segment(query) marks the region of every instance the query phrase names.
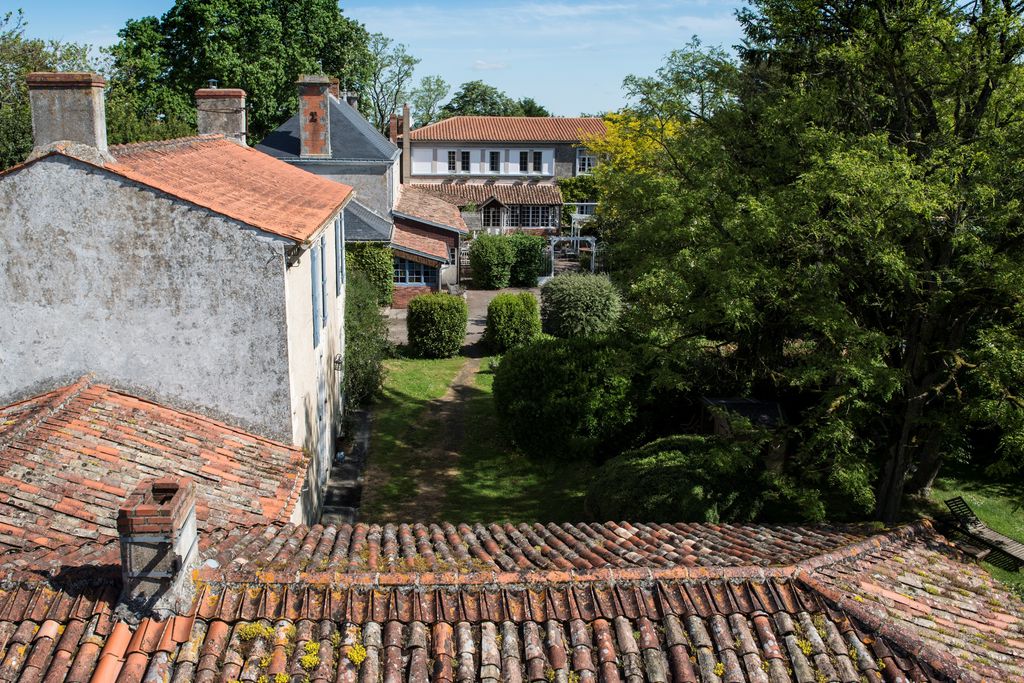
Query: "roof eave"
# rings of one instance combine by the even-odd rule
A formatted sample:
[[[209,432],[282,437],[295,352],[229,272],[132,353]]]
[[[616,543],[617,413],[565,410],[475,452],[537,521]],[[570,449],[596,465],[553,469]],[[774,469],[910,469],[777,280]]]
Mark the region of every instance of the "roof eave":
[[[401,218],[418,222],[428,226],[453,232],[460,235],[464,235],[468,233],[468,230],[465,231],[455,227],[401,212],[395,210],[392,212],[395,217]]]

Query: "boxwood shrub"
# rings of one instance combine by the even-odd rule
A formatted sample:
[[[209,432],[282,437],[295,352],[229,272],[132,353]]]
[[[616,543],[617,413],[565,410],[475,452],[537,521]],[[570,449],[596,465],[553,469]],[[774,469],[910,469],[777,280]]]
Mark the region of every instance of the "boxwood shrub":
[[[581,273],[565,273],[552,278],[542,287],[542,310],[545,331],[557,337],[568,338],[590,337],[607,334],[615,329],[622,309],[621,299],[615,287],[606,276]]]
[[[542,236],[519,233],[515,233],[506,237],[512,248],[514,255],[514,260],[511,268],[510,285],[518,287],[535,287],[545,265],[544,254],[546,241]]]
[[[512,348],[534,340],[541,333],[541,325],[538,302],[533,294],[529,292],[519,293],[500,293],[488,304],[486,329],[484,335],[485,342],[494,352],[502,353]]]
[[[350,275],[346,285],[345,308],[345,362],[344,373],[345,403],[348,408],[355,408],[372,400],[381,390],[385,376],[384,361],[391,353],[391,346],[388,339],[387,323],[378,306],[378,291],[362,271],[354,271]]]
[[[564,340],[548,337],[512,349],[503,356],[495,372],[493,394],[497,411],[512,440],[529,457],[539,460],[581,460],[619,452],[630,439],[629,433],[637,411],[637,401],[634,395],[634,373],[633,356],[625,350],[587,339]]]
[[[357,271],[363,273],[374,288],[377,296],[377,301],[380,306],[391,306],[394,288],[393,277],[394,268],[393,261],[393,256],[389,245],[384,243],[365,242],[346,244],[346,264],[349,271]]]
[[[417,296],[409,301],[407,313],[407,328],[409,347],[413,355],[426,358],[443,358],[455,356],[462,346],[466,333],[468,318],[468,308],[465,300],[460,297],[444,293],[433,293]]]
[[[510,286],[512,266],[515,259],[515,253],[511,244],[506,236],[482,234],[474,238],[470,246],[469,255],[473,286],[478,289],[498,289]]]

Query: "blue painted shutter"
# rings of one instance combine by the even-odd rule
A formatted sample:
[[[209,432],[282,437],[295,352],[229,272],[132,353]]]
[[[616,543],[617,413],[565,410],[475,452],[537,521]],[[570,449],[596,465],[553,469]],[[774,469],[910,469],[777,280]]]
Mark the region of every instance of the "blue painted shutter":
[[[336,261],[336,292],[340,297],[345,281],[345,253],[344,242],[343,219],[343,213],[336,218],[335,225]]]
[[[318,347],[320,343],[322,324],[322,312],[323,308],[321,276],[321,252],[319,242],[314,244],[311,250],[311,288],[312,300],[313,344],[314,348]]]
[[[327,267],[326,242],[326,236],[322,235],[319,241],[320,245],[320,255],[321,261],[320,278],[321,298],[322,304],[321,309],[322,313],[321,324],[322,328],[326,326],[329,313],[328,304],[328,289],[327,282],[328,278]]]

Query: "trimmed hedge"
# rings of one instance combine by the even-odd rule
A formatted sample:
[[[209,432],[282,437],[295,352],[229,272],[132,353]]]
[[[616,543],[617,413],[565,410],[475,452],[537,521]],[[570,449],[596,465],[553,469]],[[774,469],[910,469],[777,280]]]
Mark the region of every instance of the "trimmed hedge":
[[[514,260],[511,267],[510,284],[517,287],[535,287],[545,265],[544,256],[546,241],[542,236],[519,233],[515,233],[506,237],[512,248],[514,255]]]
[[[541,333],[541,325],[538,302],[531,292],[503,293],[494,297],[488,306],[486,327],[484,335],[485,342],[490,348],[499,353],[534,340]]]
[[[468,306],[463,298],[444,293],[432,293],[414,297],[410,300],[407,311],[407,331],[410,350],[416,356],[427,358],[443,358],[455,356],[460,349],[465,338],[468,319]]]
[[[494,377],[493,394],[497,411],[514,442],[529,457],[539,460],[579,460],[619,452],[626,441],[637,412],[637,403],[634,393],[634,367],[631,354],[625,350],[582,339],[570,340],[543,338],[532,343],[512,349],[500,360]]]
[[[545,330],[556,337],[569,338],[591,337],[607,334],[614,330],[622,310],[621,299],[615,287],[606,276],[581,273],[567,273],[551,278],[542,289],[542,309]]]
[[[736,442],[708,436],[686,435],[663,438],[614,458],[600,467],[588,487],[585,504],[588,514],[595,519],[628,519],[640,522],[660,522],[671,520],[699,522],[750,521],[757,517],[762,505],[759,457],[762,441]]]
[[[357,271],[363,273],[374,288],[377,294],[377,301],[380,306],[391,306],[394,289],[394,266],[393,255],[389,245],[382,243],[364,242],[346,244],[346,263],[349,271]]]
[[[378,291],[363,272],[356,271],[350,274],[346,285],[345,306],[345,366],[344,375],[345,403],[348,408],[355,408],[367,403],[380,393],[385,378],[384,361],[391,353],[391,346],[388,337],[387,323],[378,306]]]
[[[474,238],[469,248],[469,257],[474,287],[478,289],[497,289],[508,287],[510,283],[512,266],[515,259],[515,255],[512,245],[506,236],[482,234]]]

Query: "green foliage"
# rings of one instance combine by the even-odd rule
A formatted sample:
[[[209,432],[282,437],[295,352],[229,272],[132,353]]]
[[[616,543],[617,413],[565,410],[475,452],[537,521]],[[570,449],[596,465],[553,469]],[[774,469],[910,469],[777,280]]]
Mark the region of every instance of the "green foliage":
[[[504,293],[496,295],[488,305],[487,318],[484,340],[493,350],[500,353],[533,340],[539,336],[541,329],[541,324],[538,304],[534,295],[528,291],[518,293]]]
[[[379,306],[391,306],[394,289],[394,266],[393,255],[389,245],[385,243],[365,242],[346,244],[346,262],[349,272],[360,272],[369,280],[377,293],[377,302]]]
[[[442,106],[438,118],[443,119],[455,116],[483,115],[490,116],[550,116],[550,112],[531,98],[526,97],[515,100],[493,86],[486,84],[481,80],[463,83],[449,102]]]
[[[522,233],[515,233],[505,237],[512,247],[514,258],[510,273],[510,285],[518,287],[535,287],[545,265],[544,255],[546,240],[541,236]]]
[[[439,75],[429,75],[421,78],[417,87],[412,91],[410,103],[414,120],[414,127],[418,128],[432,123],[438,119],[439,115],[440,102],[448,95],[451,86]]]
[[[628,437],[629,426],[636,416],[638,403],[633,390],[634,367],[630,352],[588,339],[563,340],[547,338],[510,350],[502,359],[496,371],[493,387],[496,409],[515,443],[528,457],[539,460],[585,460],[615,451]]]
[[[591,518],[602,520],[628,519],[637,521],[660,522],[671,520],[700,522],[749,521],[755,517],[760,507],[757,473],[763,439],[737,441],[697,435],[666,437],[611,459],[599,468],[587,491],[586,506]]]
[[[506,236],[481,234],[474,238],[470,245],[469,257],[474,287],[481,289],[499,289],[509,286],[511,279],[512,268],[516,255],[512,245]]]
[[[445,358],[455,356],[460,349],[465,337],[468,319],[468,306],[463,298],[443,293],[431,293],[415,297],[409,302],[407,314],[407,329],[410,349],[415,356],[427,358]]]
[[[607,277],[585,273],[565,273],[552,278],[542,287],[542,309],[546,331],[558,337],[568,338],[589,337],[607,334],[616,328],[622,309],[622,302],[617,290]]]
[[[22,11],[0,14],[0,64],[4,76],[0,80],[0,170],[24,161],[33,147],[31,120],[31,112],[25,76],[34,71],[87,71],[95,68],[89,61],[88,46],[74,43],[25,38],[26,25]]]
[[[947,458],[972,458],[989,447],[975,437],[980,432],[994,436],[1000,474],[1024,469],[1024,367],[1023,230],[1021,220],[1024,120],[1005,114],[1024,105],[1024,7],[1002,3],[944,3],[922,0],[887,5],[886,9],[850,2],[831,14],[785,0],[759,0],[739,14],[746,38],[737,60],[695,44],[672,54],[654,77],[627,80],[632,109],[610,116],[608,136],[591,146],[606,160],[594,171],[600,185],[608,264],[628,287],[628,330],[670,355],[689,338],[715,340],[722,371],[771,396],[791,396],[801,407],[792,417],[793,447],[785,456],[783,484],[819,488],[823,499],[842,496],[887,522],[898,519],[905,495],[923,490]]]
[[[594,203],[599,201],[600,193],[598,181],[594,174],[560,178],[556,181],[560,189],[565,204]],[[561,222],[564,227],[569,227],[572,223],[571,207],[566,207],[561,213]]]
[[[243,88],[248,94],[249,141],[255,143],[294,113],[297,103],[294,83],[299,74],[320,72],[339,77],[342,89],[367,92],[373,71],[367,31],[357,22],[345,17],[334,0],[299,0],[295,2],[211,0],[178,0],[161,18],[149,17],[129,21],[119,33],[119,42],[108,50],[111,60],[111,82],[129,93],[120,116],[126,121],[167,121],[169,125],[190,124],[194,119],[192,99],[194,91],[212,78],[219,80],[222,86]]]
[[[409,88],[415,67],[420,60],[408,54],[406,46],[402,44],[394,44],[393,40],[380,33],[370,35],[369,47],[370,59],[370,77],[367,89],[370,110],[368,118],[382,134],[387,134],[391,115],[398,110],[401,104],[408,101],[410,96]]]
[[[384,361],[391,353],[387,323],[379,308],[377,290],[362,271],[351,271],[346,285],[345,304],[345,362],[344,377],[345,399],[347,407],[356,408],[370,401],[380,393],[385,378]]]

